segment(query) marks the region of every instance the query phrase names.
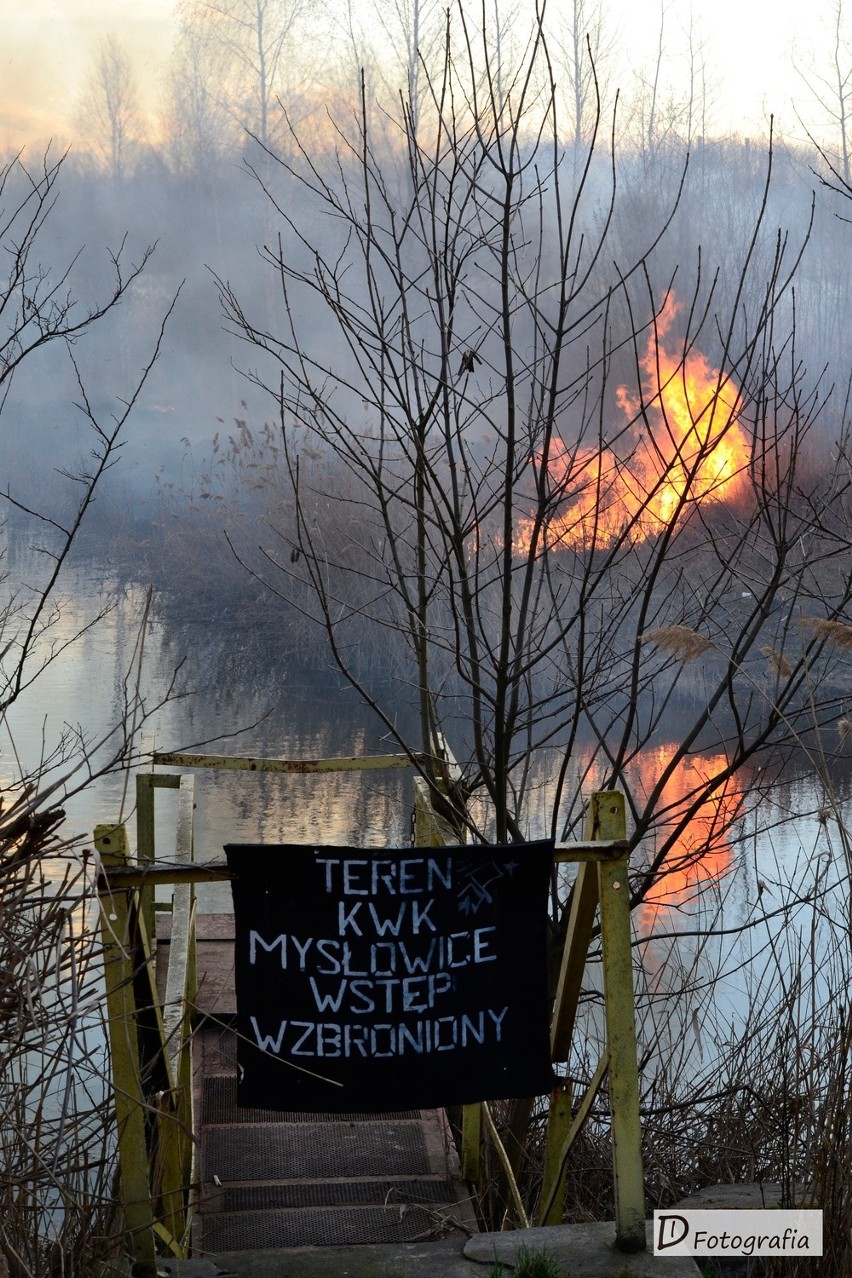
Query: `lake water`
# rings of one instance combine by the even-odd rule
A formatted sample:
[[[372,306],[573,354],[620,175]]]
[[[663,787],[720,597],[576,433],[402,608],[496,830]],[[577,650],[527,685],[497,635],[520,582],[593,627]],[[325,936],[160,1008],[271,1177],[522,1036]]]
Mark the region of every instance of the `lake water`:
[[[305,680],[276,667],[273,647],[264,666],[241,655],[238,635],[216,643],[216,669],[210,673],[209,617],[175,632],[152,617],[145,631],[140,671],[139,636],[146,603],[146,589],[125,583],[94,561],[85,561],[69,574],[51,625],[34,658],[33,669],[52,657],[0,725],[0,776],[6,783],[21,770],[34,772],[44,760],[46,779],[52,784],[70,773],[74,747],[84,741],[92,747],[95,765],[106,761],[119,739],[109,732],[124,716],[128,696],[140,678],[145,701],[154,711],[139,725],[138,751],[196,749],[209,752],[298,758],[397,752],[382,740],[380,726],[334,678]],[[379,844],[408,841],[412,783],[406,773],[342,773],[327,777],[197,774],[197,857],[218,857],[225,841],[285,839]],[[122,773],[103,777],[65,802],[68,829],[87,839],[98,822],[131,821],[135,800],[132,778]],[[160,790],[162,855],[169,856],[170,794]],[[8,556],[13,581],[31,561],[30,553]]]
[[[71,569],[31,668],[50,660],[0,725],[0,776],[5,782],[21,769],[34,770],[42,763],[51,782],[69,774],[75,750],[83,741],[93,750],[95,762],[105,760],[116,743],[109,730],[121,721],[137,679],[152,714],[138,728],[138,748],[143,755],[154,749],[301,758],[398,752],[377,719],[330,669],[327,677],[305,675],[276,662],[275,639],[269,632],[259,646],[248,631],[222,629],[215,608],[178,626],[158,621],[155,608],[145,630],[140,661],[140,623],[145,611],[146,589],[125,582],[94,559],[83,559]],[[277,840],[338,842],[375,847],[409,841],[412,801],[411,776],[407,770],[311,776],[196,772],[198,858],[219,857],[223,842]],[[712,845],[699,872],[672,876],[667,887],[667,902],[684,908],[701,878],[720,878],[736,867],[742,892],[753,891],[762,868],[770,878],[776,864],[790,883],[799,860],[830,852],[831,829],[849,816],[852,775],[842,764],[832,771],[832,800],[804,759],[798,759],[785,779],[764,789],[757,766],[746,775],[737,791],[722,792],[698,815],[677,854],[703,842]],[[127,772],[102,778],[67,802],[68,828],[87,838],[99,822],[131,821],[135,789]],[[27,592],[37,583],[39,562],[30,539],[18,543],[8,533],[6,592]],[[671,757],[674,744],[655,740],[632,764],[629,781],[638,795],[649,792]],[[721,757],[695,754],[673,779],[662,800],[675,804],[689,788],[693,774],[713,772]],[[561,754],[556,748],[537,760],[535,780],[543,824]],[[598,771],[581,745],[572,764],[588,793],[599,784]],[[160,790],[162,855],[169,855],[170,793]],[[715,835],[721,818],[738,815],[733,834]],[[822,820],[833,800],[838,805],[830,820]]]
[[[45,759],[49,779],[67,774],[75,746],[90,743],[96,762],[109,756],[109,728],[120,721],[137,676],[150,706],[164,698],[178,667],[176,694],[140,725],[138,747],[297,758],[396,752],[377,720],[335,676],[309,678],[276,663],[274,634],[260,648],[246,631],[220,631],[215,612],[176,627],[151,617],[139,666],[139,622],[145,611],[146,592],[87,559],[70,572],[39,654],[53,658],[0,725],[0,777],[7,783],[19,765],[34,770]],[[696,818],[674,855],[710,841],[700,863],[669,878],[665,892],[635,911],[637,939],[642,955],[640,987],[648,1034],[684,1051],[684,1016],[698,1055],[720,1026],[745,1014],[775,965],[806,960],[834,981],[841,961],[838,938],[847,920],[848,870],[842,841],[852,813],[848,772],[835,770],[834,810],[815,776],[802,767],[764,791],[758,769],[745,778],[744,794],[720,794]],[[411,774],[405,771],[339,773],[325,776],[238,774],[196,772],[196,855],[200,861],[220,857],[225,842],[295,841],[381,846],[408,843],[412,805]],[[67,801],[67,828],[89,841],[95,824],[125,820],[133,837],[134,784],[131,777],[121,773],[102,778]],[[630,781],[639,793],[649,791],[674,746],[662,740],[635,761]],[[158,853],[168,859],[174,849],[175,793],[158,790]],[[31,546],[8,545],[7,567],[21,590],[36,579]],[[543,814],[560,757],[556,750],[535,762]],[[199,890],[201,910],[229,910],[228,885],[210,885]],[[712,769],[720,760],[696,754],[688,768]],[[686,774],[674,777],[668,801],[690,782]],[[592,766],[583,785],[594,790],[598,780]],[[693,992],[686,1011],[681,997],[685,982]],[[585,773],[589,764],[579,750],[575,767]],[[96,625],[89,625],[105,606],[109,610]],[[736,817],[730,831],[720,818]]]

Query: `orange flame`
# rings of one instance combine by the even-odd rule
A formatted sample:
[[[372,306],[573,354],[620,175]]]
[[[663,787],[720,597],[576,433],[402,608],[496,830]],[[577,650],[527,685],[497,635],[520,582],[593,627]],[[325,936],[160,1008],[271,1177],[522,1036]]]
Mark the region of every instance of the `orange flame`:
[[[704,799],[690,820],[689,826],[673,842],[667,853],[659,879],[638,910],[640,921],[650,931],[658,920],[673,908],[684,905],[700,894],[703,886],[720,881],[732,867],[734,854],[731,839],[731,826],[741,813],[744,796],[743,783],[728,776],[722,785]],[[659,829],[660,838],[666,838],[667,831],[692,804],[708,780],[726,769],[727,759],[722,753],[684,760],[674,771],[664,787],[657,806],[670,814]],[[672,743],[642,752],[632,764],[638,768],[638,783],[649,794],[660,774],[670,763],[676,748]]]
[[[569,546],[580,549],[600,548],[620,537],[634,543],[655,535],[682,517],[695,502],[731,500],[740,486],[751,456],[750,442],[739,422],[743,403],[733,380],[713,367],[701,352],[679,348],[670,353],[664,343],[681,306],[670,293],[651,331],[640,363],[643,390],[636,396],[625,386],[617,387],[616,402],[628,418],[626,457],[605,446],[572,448],[554,438],[546,462],[549,492],[557,497],[557,511],[542,523],[538,544],[551,550]],[[529,554],[535,532],[535,520],[523,517],[518,524],[514,545],[519,554]],[[546,464],[540,454],[537,466]]]

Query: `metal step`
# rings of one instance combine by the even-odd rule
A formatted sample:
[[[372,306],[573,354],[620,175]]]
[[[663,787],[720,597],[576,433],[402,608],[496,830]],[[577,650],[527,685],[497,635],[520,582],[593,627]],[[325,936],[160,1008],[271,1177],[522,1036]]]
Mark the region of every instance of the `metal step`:
[[[198,1256],[229,1252],[406,1243],[467,1235],[477,1228],[443,1112],[413,1110],[375,1114],[326,1114],[241,1108],[237,1106],[235,1036],[227,1024],[207,1022],[198,1033],[196,1103],[200,1121],[199,1165],[201,1188],[193,1230],[193,1253]]]
[[[436,1170],[427,1145],[426,1134],[421,1122],[399,1121],[359,1122],[335,1123],[261,1123],[203,1127],[202,1156],[205,1182],[217,1177],[221,1182],[283,1180],[355,1176],[374,1177],[401,1175],[425,1175]]]
[[[417,1120],[422,1116],[420,1110],[380,1113],[321,1113],[297,1111],[277,1111],[237,1106],[237,1087],[235,1074],[206,1076],[203,1080],[201,1095],[201,1121],[203,1125],[311,1122],[341,1122]]]
[[[358,1207],[318,1207],[287,1210],[246,1210],[205,1215],[199,1242],[204,1252],[211,1253],[259,1249],[282,1249],[321,1246],[365,1245],[375,1243],[413,1242],[462,1234],[449,1206],[430,1209],[423,1206],[398,1205],[385,1207],[373,1205]]]
[[[242,1212],[253,1209],[274,1210],[337,1207],[381,1206],[399,1209],[404,1206],[429,1206],[452,1203],[455,1197],[455,1182],[449,1179],[412,1177],[376,1180],[345,1179],[281,1183],[256,1183],[223,1187],[218,1203],[219,1210],[226,1212]]]

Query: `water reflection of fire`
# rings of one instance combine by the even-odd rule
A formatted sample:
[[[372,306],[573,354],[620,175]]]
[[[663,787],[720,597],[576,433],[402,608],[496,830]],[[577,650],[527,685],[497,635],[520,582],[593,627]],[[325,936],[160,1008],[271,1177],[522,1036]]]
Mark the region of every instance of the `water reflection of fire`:
[[[641,924],[649,931],[673,909],[688,905],[704,888],[720,881],[732,867],[731,825],[741,813],[744,794],[740,783],[730,777],[703,800],[684,831],[672,843],[661,869],[661,876],[637,912]],[[674,771],[665,786],[656,806],[662,817],[658,830],[659,842],[667,840],[679,819],[694,803],[711,780],[725,770],[727,761],[723,753],[686,759]],[[650,794],[660,775],[670,763],[678,747],[672,743],[642,753],[634,762],[637,789]]]
[[[617,403],[630,420],[630,449],[623,457],[603,445],[592,448],[570,447],[555,438],[547,459],[549,490],[558,512],[547,518],[543,531],[543,545],[551,550],[566,546],[586,549],[603,546],[620,536],[634,542],[656,535],[695,502],[728,500],[735,496],[752,455],[749,440],[738,420],[743,408],[739,392],[731,379],[713,367],[702,353],[681,347],[668,352],[664,344],[680,306],[671,293],[651,330],[640,366],[642,373],[641,397],[621,385],[616,392]],[[534,531],[534,519],[520,519],[513,545],[519,554],[528,554]]]

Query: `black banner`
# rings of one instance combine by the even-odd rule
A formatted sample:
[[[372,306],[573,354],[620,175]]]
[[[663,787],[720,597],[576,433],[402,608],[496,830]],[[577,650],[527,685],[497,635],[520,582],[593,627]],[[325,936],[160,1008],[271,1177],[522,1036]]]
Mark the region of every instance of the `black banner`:
[[[546,917],[553,844],[545,842],[522,845],[393,850],[277,845],[228,845],[225,849],[232,881],[236,926],[235,970],[238,1017],[238,1103],[242,1106],[321,1112],[377,1112],[544,1094],[551,1088],[546,970]]]

